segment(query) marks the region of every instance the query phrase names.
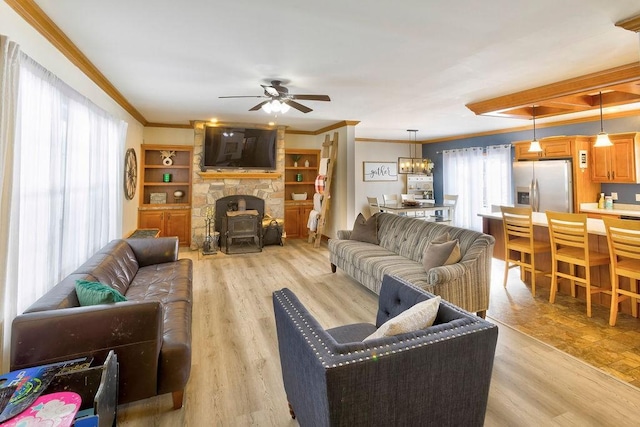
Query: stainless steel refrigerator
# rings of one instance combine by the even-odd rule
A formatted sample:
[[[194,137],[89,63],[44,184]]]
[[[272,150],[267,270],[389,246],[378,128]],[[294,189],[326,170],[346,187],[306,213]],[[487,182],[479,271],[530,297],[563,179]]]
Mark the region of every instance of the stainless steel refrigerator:
[[[522,161],[513,163],[513,173],[515,189],[515,206],[522,207],[530,206],[534,212],[543,212],[547,210],[563,212],[573,212],[573,197],[572,164],[570,160],[545,160],[540,161]]]

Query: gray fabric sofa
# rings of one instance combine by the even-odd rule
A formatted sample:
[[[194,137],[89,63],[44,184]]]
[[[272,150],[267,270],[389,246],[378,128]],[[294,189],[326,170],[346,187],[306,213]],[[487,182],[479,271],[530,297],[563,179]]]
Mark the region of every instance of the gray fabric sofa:
[[[337,267],[374,292],[379,293],[384,274],[395,275],[468,311],[475,312],[484,317],[489,305],[491,264],[495,240],[492,236],[475,231],[409,217],[385,213],[379,213],[377,219],[379,246],[349,239],[351,230],[338,230],[337,239],[330,239],[328,243],[332,271],[335,272]],[[459,263],[432,268],[427,273],[422,264],[422,256],[428,242],[447,232],[453,240],[458,238],[462,257]]]
[[[12,370],[85,356],[91,356],[102,362],[110,350],[115,351],[119,365],[119,404],[172,392],[174,408],[181,408],[183,401],[183,392],[190,375],[191,363],[192,263],[191,259],[178,259],[178,239],[174,237],[138,238],[113,240],[14,319],[12,328],[10,365]],[[128,301],[80,307],[75,288],[76,280],[96,281],[114,288],[126,297]]]
[[[498,332],[497,326],[442,300],[433,326],[414,332],[362,342],[362,340],[387,320],[418,303],[434,296],[393,276],[385,276],[380,290],[379,305],[375,324],[362,323],[325,330],[288,288],[273,293],[273,300],[283,380],[291,414],[303,426],[482,426],[485,416]]]

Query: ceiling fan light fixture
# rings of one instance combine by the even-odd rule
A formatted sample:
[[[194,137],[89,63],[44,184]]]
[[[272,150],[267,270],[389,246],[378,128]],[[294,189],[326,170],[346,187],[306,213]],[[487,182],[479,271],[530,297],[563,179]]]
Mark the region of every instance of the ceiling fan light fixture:
[[[272,100],[263,104],[261,108],[264,111],[268,114],[275,113],[285,113],[290,110],[290,106],[283,102],[277,99],[272,99]]]
[[[267,102],[262,105],[261,109],[268,114],[271,114],[272,110],[271,103],[269,102]]]
[[[530,144],[530,146],[528,150],[528,152],[536,153],[541,152],[543,151],[539,142],[536,137],[535,115],[535,105],[533,105],[532,108],[533,130],[533,139]]]
[[[600,112],[601,132],[597,136],[596,143],[595,141],[594,147],[608,147],[613,145],[607,134],[603,129],[603,120],[602,97],[602,92],[599,93],[600,103]]]

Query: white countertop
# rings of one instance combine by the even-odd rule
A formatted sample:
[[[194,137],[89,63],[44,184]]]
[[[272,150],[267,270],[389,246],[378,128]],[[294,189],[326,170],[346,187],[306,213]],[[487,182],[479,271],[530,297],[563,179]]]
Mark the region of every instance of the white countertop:
[[[606,233],[603,221],[601,219],[589,218],[587,220],[587,227],[588,233],[598,235],[606,236]],[[548,227],[548,224],[546,214],[542,212],[532,212],[532,223],[537,226]],[[486,218],[502,220],[501,212],[482,212],[477,215]],[[611,209],[606,211],[611,212]]]
[[[580,208],[581,212],[614,215],[622,215],[627,216],[640,217],[640,205],[626,204],[620,204],[614,203],[613,209],[599,209],[597,203],[581,203]]]

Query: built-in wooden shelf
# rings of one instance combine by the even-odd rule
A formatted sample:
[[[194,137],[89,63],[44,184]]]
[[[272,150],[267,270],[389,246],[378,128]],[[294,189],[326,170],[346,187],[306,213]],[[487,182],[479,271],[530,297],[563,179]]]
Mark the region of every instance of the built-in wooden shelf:
[[[282,172],[248,172],[244,173],[220,172],[197,172],[203,179],[278,179],[282,177]]]

